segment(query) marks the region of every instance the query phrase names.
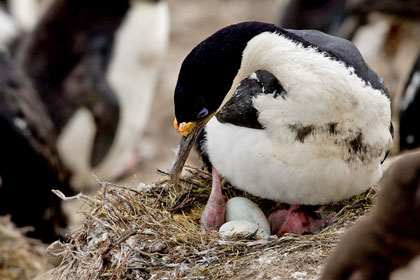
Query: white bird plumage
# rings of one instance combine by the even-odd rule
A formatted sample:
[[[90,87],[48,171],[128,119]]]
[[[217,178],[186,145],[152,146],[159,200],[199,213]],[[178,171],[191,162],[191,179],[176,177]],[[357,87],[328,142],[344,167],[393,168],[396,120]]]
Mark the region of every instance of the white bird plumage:
[[[390,99],[379,90],[373,88],[355,74],[354,69],[311,47],[305,47],[279,34],[268,32],[264,32],[249,41],[244,51],[241,67],[234,81],[232,89],[236,89],[240,81],[260,69],[266,70],[278,78],[287,93],[287,98],[276,98],[272,95],[260,95],[253,99],[253,104],[259,113],[258,120],[264,128],[260,130],[220,123],[216,118],[211,119],[206,128],[206,149],[212,165],[235,186],[258,196],[292,204],[322,204],[340,200],[359,193],[375,184],[382,176],[381,162],[392,145],[392,138],[389,128],[391,118]],[[367,150],[363,152],[362,159],[349,148],[349,142],[360,134]],[[302,142],[297,139],[295,130],[296,126],[311,127],[311,131]],[[334,134],[328,127],[334,122]]]

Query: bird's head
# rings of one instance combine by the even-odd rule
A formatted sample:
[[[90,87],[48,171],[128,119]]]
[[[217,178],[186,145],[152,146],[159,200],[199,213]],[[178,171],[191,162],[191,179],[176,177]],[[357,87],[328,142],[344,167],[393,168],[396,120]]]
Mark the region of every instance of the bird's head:
[[[241,65],[242,53],[250,39],[260,33],[266,31],[275,30],[278,28],[273,25],[254,22],[248,22],[229,26],[220,30],[202,42],[193,49],[183,61],[179,74],[174,96],[175,113],[174,126],[178,132],[183,136],[180,144],[176,161],[173,166],[171,173],[172,181],[176,184],[183,166],[194,143],[197,137],[206,124],[217,112],[225,101],[225,97],[231,90],[233,82]]]
[[[208,54],[202,50],[195,48],[184,61],[181,68],[175,90],[174,100],[175,108],[174,128],[182,135],[182,139],[180,143],[176,161],[171,172],[172,181],[176,184],[189,153],[193,146],[197,137],[206,124],[216,113],[231,85],[235,73],[229,73],[224,69],[217,69],[222,66],[223,62],[208,58]],[[239,68],[240,56],[237,68]],[[197,56],[202,57],[197,59]]]
[[[196,126],[197,128],[202,123],[206,123],[216,112],[223,100],[231,85],[232,81],[223,80],[223,74],[217,73],[212,73],[213,71],[217,72],[217,66],[207,63],[204,65],[193,60],[189,55],[184,61],[180,71],[174,97],[175,113],[174,126],[182,136],[186,136],[190,134]]]

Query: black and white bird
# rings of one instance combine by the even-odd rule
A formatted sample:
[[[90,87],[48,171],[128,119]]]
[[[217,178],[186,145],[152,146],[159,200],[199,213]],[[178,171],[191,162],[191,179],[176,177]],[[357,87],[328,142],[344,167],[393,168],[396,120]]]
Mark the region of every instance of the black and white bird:
[[[338,201],[359,193],[376,184],[383,174],[381,164],[392,144],[390,100],[387,90],[381,78],[369,68],[354,45],[349,41],[311,30],[286,30],[270,24],[255,22],[245,22],[223,28],[202,42],[192,50],[182,63],[175,91],[175,128],[183,135],[175,163],[171,171],[172,180],[176,183],[189,152],[201,130],[205,127],[205,135],[200,141],[201,150],[207,157],[212,167],[213,179],[212,191],[202,217],[203,226],[217,229],[224,221],[225,200],[220,190],[220,176],[224,177],[238,188],[260,197],[291,204],[288,211],[275,212],[269,217],[273,234],[289,231],[299,233],[310,231],[317,222],[300,210],[298,205],[316,205]],[[255,80],[265,87],[275,79],[273,90],[263,89],[259,92],[246,91],[236,92],[239,84],[248,77]],[[264,80],[261,73],[269,73],[274,77]]]
[[[399,125],[399,136],[400,140],[399,142],[401,151],[420,147],[420,128],[418,124],[419,117],[420,111],[420,52],[413,66],[407,82],[405,88],[404,92],[399,103],[400,110]]]
[[[112,180],[121,176],[136,165],[138,158],[136,151],[139,140],[146,126],[162,60],[165,53],[169,36],[169,18],[167,2],[163,0],[111,1],[56,0],[49,7],[26,41],[20,46],[17,57],[22,66],[34,83],[59,135],[57,145],[60,156],[73,175],[71,181],[73,186],[80,188],[96,184],[92,171],[105,180]]]

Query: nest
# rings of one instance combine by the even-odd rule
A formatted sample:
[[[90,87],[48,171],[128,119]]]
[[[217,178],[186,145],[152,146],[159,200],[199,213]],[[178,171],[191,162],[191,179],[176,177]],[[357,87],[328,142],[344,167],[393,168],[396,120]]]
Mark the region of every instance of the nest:
[[[273,236],[266,240],[253,240],[253,236],[239,236],[235,239],[229,240],[220,239],[217,232],[204,232],[200,226],[200,216],[211,190],[211,174],[188,166],[186,176],[181,178],[181,190],[175,189],[167,176],[157,183],[149,185],[142,184],[136,189],[98,181],[102,187],[95,199],[80,194],[76,197],[68,198],[57,192],[64,199],[83,199],[90,205],[91,211],[86,214],[86,222],[70,234],[67,242],[63,243],[55,242],[50,247],[50,252],[62,258],[62,263],[54,271],[54,279],[219,279],[241,279],[248,277],[264,279],[270,265],[278,268],[279,264],[289,268],[291,279],[296,279],[302,274],[317,275],[325,258],[343,233],[343,229],[368,211],[376,194],[374,189],[337,204],[319,207],[318,214],[338,213],[333,217],[330,225],[319,233],[301,236],[288,234],[280,238]],[[224,181],[222,190],[227,197],[240,196],[246,197],[257,203],[265,213],[278,206],[273,202],[256,198],[236,189]],[[289,262],[288,255],[302,261],[301,265]]]
[[[17,280],[33,279],[38,274],[52,268],[52,264],[48,260],[47,256],[45,252],[46,246],[39,241],[34,239],[28,238],[24,235],[31,228],[16,228],[15,226],[10,220],[10,216],[0,217],[0,279]]]

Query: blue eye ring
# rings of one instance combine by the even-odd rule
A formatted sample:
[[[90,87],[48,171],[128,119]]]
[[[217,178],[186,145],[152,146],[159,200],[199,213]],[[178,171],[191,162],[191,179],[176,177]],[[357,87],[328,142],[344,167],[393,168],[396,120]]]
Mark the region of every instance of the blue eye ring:
[[[202,118],[208,115],[209,112],[208,109],[204,108],[197,114],[197,118]]]

